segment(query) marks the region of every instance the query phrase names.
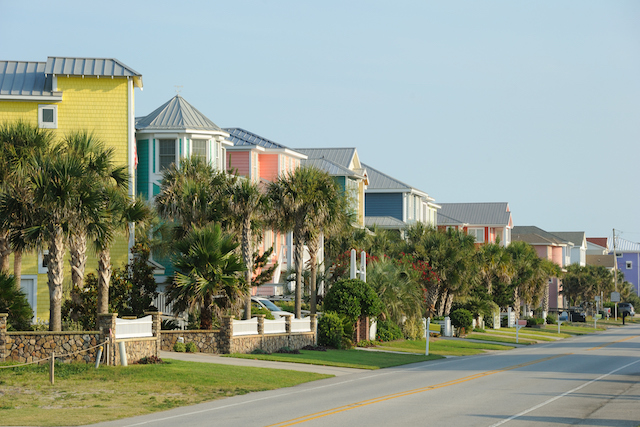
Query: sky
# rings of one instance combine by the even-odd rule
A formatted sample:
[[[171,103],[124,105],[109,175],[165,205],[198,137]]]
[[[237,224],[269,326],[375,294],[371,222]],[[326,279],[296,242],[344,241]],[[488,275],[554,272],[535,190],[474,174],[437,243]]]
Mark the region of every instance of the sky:
[[[481,202],[508,202],[516,225],[537,226],[547,231],[585,231],[588,237],[609,237],[613,234],[640,243],[640,1],[545,1],[322,1],[126,1],[92,2],[82,1],[0,0],[0,60],[46,61],[48,56],[115,58],[143,75],[144,89],[135,91],[135,116],[145,116],[178,93],[220,127],[240,127],[291,148],[316,147],[356,147],[361,161],[433,197],[436,203]]]

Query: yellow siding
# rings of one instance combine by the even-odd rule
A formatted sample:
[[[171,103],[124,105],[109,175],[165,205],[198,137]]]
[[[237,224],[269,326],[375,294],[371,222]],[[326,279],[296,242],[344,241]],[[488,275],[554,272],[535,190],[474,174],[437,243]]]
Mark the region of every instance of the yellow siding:
[[[128,80],[121,78],[72,77],[58,76],[58,88],[64,94],[61,102],[21,101],[0,101],[0,122],[12,121],[21,119],[38,124],[38,105],[47,104],[58,104],[58,128],[53,130],[60,139],[70,131],[85,130],[92,132],[108,146],[115,147],[115,159],[118,164],[127,164],[128,154]],[[22,275],[37,275],[37,316],[40,320],[49,321],[49,296],[47,274],[38,274],[38,261],[37,252],[24,255]],[[111,254],[113,268],[119,268],[128,261],[128,240],[123,234],[112,246]],[[89,248],[86,275],[91,272],[95,272],[97,268],[97,258],[94,252]],[[67,253],[64,274],[65,280],[64,291],[69,292],[71,276]]]

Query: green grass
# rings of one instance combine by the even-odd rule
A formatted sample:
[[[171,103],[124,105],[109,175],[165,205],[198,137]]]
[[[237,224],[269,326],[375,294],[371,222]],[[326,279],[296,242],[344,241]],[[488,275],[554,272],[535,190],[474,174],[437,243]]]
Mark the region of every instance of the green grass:
[[[467,334],[466,338],[471,339],[486,341],[516,344],[516,338],[515,333],[511,336],[501,336],[489,335],[485,333],[470,333],[472,334]],[[518,344],[525,345],[536,344],[537,340],[528,339],[518,335]]]
[[[481,343],[459,340],[435,339],[430,339],[429,353],[441,356],[465,356],[483,353],[487,350],[506,350],[513,349],[513,347],[499,344]],[[391,351],[404,351],[414,353],[419,353],[424,354],[426,344],[425,340],[417,340],[413,341],[405,340],[380,343],[379,347]]]
[[[440,355],[435,355],[424,356],[424,349],[422,355],[412,354],[399,354],[351,349],[352,350],[331,350],[323,351],[301,350],[301,354],[287,354],[283,353],[263,354],[238,354],[224,355],[228,357],[298,363],[364,369],[378,369],[443,358]]]
[[[187,362],[167,359],[162,365],[131,365],[127,367],[102,366],[98,369],[86,364],[57,364],[55,371],[55,385],[49,384],[49,365],[31,365],[0,370],[0,425],[56,426],[89,424],[145,414],[251,392],[287,387],[331,376],[305,372]],[[5,362],[1,366],[9,366]]]

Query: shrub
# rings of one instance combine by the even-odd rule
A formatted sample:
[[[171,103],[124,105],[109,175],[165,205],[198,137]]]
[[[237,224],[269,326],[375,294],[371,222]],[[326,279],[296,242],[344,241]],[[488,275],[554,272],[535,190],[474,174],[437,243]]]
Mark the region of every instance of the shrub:
[[[251,317],[255,317],[258,315],[264,315],[266,319],[270,320],[274,320],[275,318],[272,313],[268,310],[264,308],[252,308],[251,313]]]
[[[361,316],[377,316],[382,310],[382,304],[378,296],[370,285],[358,279],[347,279],[336,282],[329,290],[323,302],[325,311],[333,311],[344,315],[351,319],[352,323],[356,321]]]
[[[422,320],[414,317],[407,319],[403,325],[402,330],[404,338],[410,340],[420,340],[425,336],[425,332]]]
[[[363,348],[374,347],[380,344],[378,343],[380,342],[373,340],[362,340],[357,343],[356,346],[359,347]]]
[[[486,333],[486,330],[482,328],[476,327],[477,328],[473,328],[473,332]]]
[[[457,309],[450,314],[450,318],[453,326],[457,328],[464,328],[465,330],[469,329],[472,325],[473,321],[473,317],[470,311],[463,309]]]
[[[164,363],[162,359],[157,357],[158,356],[147,356],[149,357],[144,357],[137,362],[139,364],[160,364]]]
[[[526,318],[527,322],[527,327],[529,327],[537,325],[542,325],[545,323],[545,319],[540,317],[528,317]]]
[[[546,318],[546,323],[549,324],[555,324],[557,323],[557,319],[556,316],[549,314]]]
[[[402,339],[403,335],[402,331],[398,325],[394,322],[390,320],[378,320],[377,324],[377,328],[376,339],[379,341],[392,341]]]
[[[178,352],[184,352],[186,351],[186,347],[184,343],[180,342],[176,342],[173,347],[173,351]]]
[[[318,322],[318,340],[319,344],[335,348],[342,348],[342,338],[344,334],[343,320],[338,313],[328,311],[330,312],[325,312]]]
[[[188,342],[190,343],[187,343],[185,348],[187,353],[194,353],[199,351],[198,346],[194,343],[192,342]]]
[[[327,348],[323,346],[319,345],[307,345],[302,348],[302,350],[319,351],[327,351]]]
[[[32,330],[31,325],[31,320],[33,316],[33,312],[28,302],[25,294],[20,289],[15,286],[15,277],[0,271],[0,312],[8,313],[7,324],[7,330],[11,330],[28,331]]]
[[[171,320],[165,319],[161,321],[161,330],[176,330],[180,328],[178,322],[175,320]]]
[[[291,354],[300,354],[300,351],[297,349],[293,349],[289,347],[282,347],[276,351],[276,353]]]
[[[253,354],[267,354],[265,355],[272,354],[267,351],[260,348],[256,348],[250,353]]]

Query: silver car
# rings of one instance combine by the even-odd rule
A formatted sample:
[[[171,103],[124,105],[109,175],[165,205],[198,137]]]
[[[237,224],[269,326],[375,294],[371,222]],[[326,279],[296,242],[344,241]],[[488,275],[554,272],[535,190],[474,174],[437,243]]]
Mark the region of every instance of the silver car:
[[[627,316],[631,316],[631,317],[635,316],[635,312],[634,307],[631,303],[626,302],[622,302],[618,304],[618,312],[620,316],[623,316],[625,312]]]

